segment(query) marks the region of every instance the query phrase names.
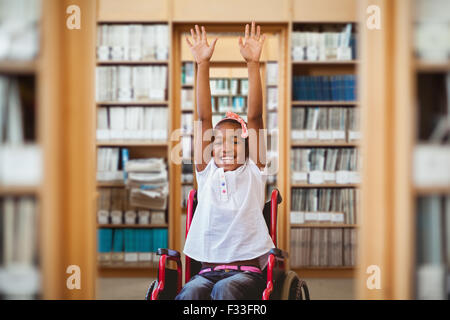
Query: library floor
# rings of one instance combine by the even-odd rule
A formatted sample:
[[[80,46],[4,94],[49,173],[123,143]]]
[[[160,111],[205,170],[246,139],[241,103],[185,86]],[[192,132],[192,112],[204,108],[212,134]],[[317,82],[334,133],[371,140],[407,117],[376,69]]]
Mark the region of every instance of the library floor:
[[[104,299],[123,300],[141,300],[144,298],[148,285],[155,279],[151,278],[98,278],[97,283],[97,299],[104,300]],[[310,290],[311,298],[315,300],[350,300],[355,298],[354,289],[353,290],[354,284],[353,279],[329,278],[312,278],[306,280]]]

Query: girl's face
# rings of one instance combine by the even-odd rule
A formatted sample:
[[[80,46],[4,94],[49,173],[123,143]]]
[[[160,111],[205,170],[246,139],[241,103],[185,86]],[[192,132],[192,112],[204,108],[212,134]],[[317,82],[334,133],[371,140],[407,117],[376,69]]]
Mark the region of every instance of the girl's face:
[[[245,139],[241,137],[241,127],[239,123],[228,122],[224,122],[216,126],[215,130],[213,146],[213,156],[216,165],[224,169],[224,171],[231,171],[237,169],[244,163],[246,158],[245,151]]]

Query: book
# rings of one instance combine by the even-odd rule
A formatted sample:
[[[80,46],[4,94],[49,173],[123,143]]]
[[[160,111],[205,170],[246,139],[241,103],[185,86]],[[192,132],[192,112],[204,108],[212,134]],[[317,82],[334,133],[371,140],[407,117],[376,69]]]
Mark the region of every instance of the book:
[[[112,60],[113,61],[130,61],[153,60],[168,60],[169,37],[167,24],[102,24],[98,25],[97,36],[97,59],[104,61]]]
[[[294,188],[292,191],[291,214],[291,223],[301,224],[316,223],[334,223],[357,224],[357,217],[358,195],[360,190],[352,188]]]

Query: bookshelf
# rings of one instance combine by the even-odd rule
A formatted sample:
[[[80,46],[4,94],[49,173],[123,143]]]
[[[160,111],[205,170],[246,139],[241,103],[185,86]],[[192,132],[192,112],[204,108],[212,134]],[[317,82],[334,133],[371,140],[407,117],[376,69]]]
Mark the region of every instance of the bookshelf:
[[[99,253],[98,271],[100,276],[113,277],[155,276],[157,254],[146,255],[139,253],[135,255],[126,252],[133,251],[130,244],[141,246],[137,251],[148,250],[137,239],[127,238],[127,232],[141,238],[142,232],[157,232],[155,230],[167,230],[166,243],[160,247],[173,247],[172,235],[174,230],[173,211],[176,207],[172,204],[177,198],[173,196],[174,182],[174,165],[170,160],[170,155],[173,145],[170,139],[173,126],[172,121],[173,108],[172,103],[172,47],[171,43],[172,25],[168,19],[152,19],[151,15],[142,20],[134,13],[125,21],[120,17],[114,16],[115,8],[122,5],[113,1],[100,1],[97,20],[97,68],[114,68],[118,73],[118,78],[130,70],[133,78],[147,72],[148,77],[129,84],[133,87],[133,97],[123,90],[123,85],[118,89],[119,95],[114,99],[96,99],[97,116],[100,108],[108,108],[110,134],[108,138],[97,139],[96,144],[97,151],[104,148],[120,148],[122,153],[125,148],[129,153],[129,159],[163,158],[168,171],[168,189],[167,204],[163,210],[165,223],[157,222],[141,223],[141,211],[148,212],[151,220],[157,210],[135,207],[122,208],[123,220],[113,222],[112,215],[108,221],[97,222],[97,231],[104,235],[111,229],[115,237],[120,237],[124,231],[124,253],[112,254],[107,260],[103,260],[104,254]],[[125,114],[136,121],[148,112],[145,124],[155,126],[145,128],[155,133],[146,136],[144,131],[135,138],[129,138],[137,133],[125,134],[124,138],[113,137],[112,119],[112,108],[123,108]],[[124,196],[132,202],[131,191],[124,181],[97,181],[98,192],[113,192],[114,189],[125,190]],[[131,208],[136,213],[135,224],[124,223]],[[156,112],[162,112],[167,120],[163,123],[156,123],[151,119],[157,117]],[[132,115],[133,110],[142,109],[141,116]],[[148,5],[144,3],[137,3],[138,7]],[[131,121],[126,128],[134,128]],[[124,48],[122,53],[117,46]],[[120,75],[120,68],[124,72]],[[110,201],[114,201],[113,194]],[[108,47],[113,48],[108,52]]]
[[[17,49],[13,49],[18,43],[12,36],[17,30],[13,28],[7,31],[3,31],[2,36],[6,41],[0,62],[0,180],[0,248],[0,275],[2,282],[0,289],[0,299],[36,299],[46,296],[46,287],[41,284],[46,271],[46,263],[41,260],[46,252],[47,247],[36,245],[38,239],[42,239],[45,229],[40,227],[42,211],[39,207],[48,200],[43,193],[42,184],[48,172],[42,173],[44,167],[42,162],[46,139],[40,118],[49,106],[42,106],[41,94],[43,86],[40,66],[46,53],[41,42],[34,43],[30,41],[23,43],[25,55],[21,60],[16,60]],[[24,12],[19,9],[25,2],[17,0],[17,6],[12,3],[2,3],[2,10],[8,10],[11,19],[20,19],[22,16],[27,23],[18,24],[18,36],[31,38],[39,32],[46,32],[42,28],[42,20],[47,16],[36,9],[39,3],[31,4],[30,8]],[[0,19],[2,26],[11,27],[12,23],[3,15]]]
[[[331,49],[323,49],[320,54],[309,56],[305,32],[319,32],[318,37],[332,37],[331,32],[339,32],[346,26],[351,25],[353,33],[357,33],[355,19],[351,19],[337,22],[328,20],[322,21],[315,21],[295,20],[289,24],[290,32],[290,38],[289,75],[293,93],[289,95],[288,119],[292,119],[292,126],[288,126],[287,143],[289,147],[288,152],[298,155],[307,151],[310,156],[314,151],[324,150],[329,158],[329,150],[351,150],[359,148],[359,139],[349,140],[349,133],[337,135],[329,133],[324,134],[309,132],[308,117],[309,112],[328,114],[325,122],[333,116],[332,111],[340,117],[350,110],[359,110],[360,102],[356,99],[341,99],[336,95],[324,94],[330,99],[323,99],[323,90],[319,90],[320,95],[312,99],[298,91],[316,87],[298,85],[299,79],[320,79],[317,85],[327,86],[327,82],[321,82],[342,74],[357,75],[360,62],[355,52],[347,53],[346,57],[341,56],[339,61],[333,56],[336,52]],[[297,202],[293,197],[306,192],[317,192],[319,198],[334,190],[348,190],[355,195],[361,184],[332,180],[313,183],[312,172],[297,173],[298,167],[297,161],[308,161],[297,158],[290,157],[286,163],[288,170],[286,183],[288,184],[287,207],[291,217],[287,224],[286,233],[289,238],[291,267],[303,277],[354,277],[356,262],[354,257],[357,245],[357,241],[347,244],[344,240],[354,239],[355,235],[349,236],[358,229],[358,209],[354,205],[352,223],[307,222],[306,217],[312,218],[310,209],[303,213],[295,211],[303,208],[302,204],[299,208]],[[334,246],[342,246],[342,256],[334,257],[325,253],[331,249],[323,245],[320,239],[325,239]],[[328,126],[317,127],[313,130],[333,130],[337,128],[328,122]],[[308,247],[297,247],[300,242],[307,243]],[[293,223],[299,218],[306,221],[299,223]],[[345,130],[348,130],[348,118],[346,118]],[[312,219],[320,219],[321,212]],[[327,215],[321,214],[326,219],[330,219]],[[317,260],[312,259],[318,255]],[[299,121],[305,125],[299,125]],[[319,237],[315,245],[316,237]],[[296,179],[306,179],[301,181]]]
[[[449,235],[442,222],[449,210],[442,199],[450,195],[450,187],[447,173],[448,159],[444,166],[439,165],[439,159],[448,148],[448,138],[431,138],[438,124],[429,125],[430,115],[444,120],[447,115],[448,98],[440,99],[446,93],[442,86],[448,73],[448,53],[445,59],[427,58],[430,48],[439,48],[443,42],[438,37],[444,35],[446,31],[436,31],[419,41],[419,32],[423,33],[427,21],[439,22],[443,13],[448,11],[435,1],[379,1],[378,5],[388,18],[385,22],[387,27],[380,33],[363,30],[361,48],[364,53],[362,57],[361,99],[367,111],[363,117],[364,137],[363,147],[365,155],[363,166],[363,178],[372,183],[363,185],[363,223],[361,227],[360,270],[358,274],[358,297],[364,299],[448,299],[445,283],[448,283],[448,260],[442,247]],[[385,276],[381,280],[381,290],[368,290],[363,283],[367,278],[366,267],[377,264]],[[425,250],[438,258],[434,260],[423,254]],[[371,51],[384,45],[384,52]],[[434,39],[432,45],[423,41],[427,39]],[[430,243],[432,236],[440,238]],[[364,1],[363,5],[369,5],[372,1]],[[438,162],[426,162],[431,158]],[[365,65],[370,60],[372,65]],[[383,184],[388,187],[382,189]]]
[[[283,0],[276,4],[270,1],[253,1],[243,3],[234,0],[223,4],[213,4],[222,6],[219,15],[216,7],[213,11],[209,1],[196,0],[194,4],[188,6],[182,1],[170,1],[154,0],[150,1],[134,0],[132,6],[124,4],[117,0],[98,0],[97,23],[127,24],[136,23],[168,23],[170,27],[170,57],[163,61],[125,61],[121,60],[109,61],[102,59],[97,60],[97,66],[126,66],[169,65],[167,100],[156,101],[122,102],[109,101],[97,102],[97,108],[104,106],[165,106],[169,109],[170,129],[182,128],[182,116],[186,114],[195,115],[195,110],[182,109],[182,89],[191,89],[195,92],[195,76],[192,84],[182,82],[183,66],[193,61],[182,34],[187,33],[194,23],[200,23],[206,26],[209,35],[226,32],[220,39],[213,57],[212,68],[220,70],[217,78],[224,77],[220,72],[227,72],[226,78],[232,78],[230,73],[245,66],[236,47],[238,33],[242,33],[242,27],[247,18],[240,13],[251,7],[256,21],[260,22],[264,31],[271,35],[266,41],[261,64],[264,100],[267,104],[268,88],[278,88],[278,104],[276,110],[268,111],[265,104],[264,113],[266,128],[269,121],[269,114],[276,114],[279,123],[290,124],[291,109],[315,106],[327,108],[338,107],[359,108],[361,101],[300,101],[291,99],[292,74],[325,75],[337,75],[346,72],[355,73],[361,62],[358,58],[348,61],[291,61],[291,35],[295,25],[302,24],[337,23],[356,22],[356,2],[351,0],[342,1],[338,6],[332,1],[320,0],[313,4],[303,0]],[[289,234],[290,230],[289,215],[291,203],[291,189],[300,188],[311,189],[309,184],[290,184],[290,151],[292,147],[305,148],[356,148],[360,144],[355,141],[326,142],[322,141],[291,141],[289,125],[278,127],[277,146],[279,168],[273,181],[283,196],[283,202],[279,208],[279,247],[289,251]],[[183,182],[182,165],[171,164],[169,172],[170,189],[169,220],[169,247],[182,250],[184,224],[182,215],[185,211],[181,204],[182,188],[194,186],[195,182]],[[152,143],[136,141],[104,141],[95,143],[95,147],[125,147],[130,145],[136,156],[144,156],[153,150],[157,154],[168,155],[181,140],[175,140],[163,145],[157,142],[147,150],[147,145]],[[302,277],[313,275],[328,277],[335,276],[351,276],[354,269],[342,268],[320,269],[299,270]],[[278,81],[274,83],[266,83],[267,64],[278,63]],[[318,188],[336,189],[349,188],[354,189],[359,185],[350,183],[342,184],[325,183]],[[97,187],[121,187],[120,184],[97,183]],[[112,272],[117,275],[131,276],[133,268],[129,273]],[[235,9],[237,5],[242,9],[238,14]],[[184,136],[192,138],[191,134],[182,134]],[[333,8],[325,12],[324,7]],[[195,107],[195,95],[192,99]]]

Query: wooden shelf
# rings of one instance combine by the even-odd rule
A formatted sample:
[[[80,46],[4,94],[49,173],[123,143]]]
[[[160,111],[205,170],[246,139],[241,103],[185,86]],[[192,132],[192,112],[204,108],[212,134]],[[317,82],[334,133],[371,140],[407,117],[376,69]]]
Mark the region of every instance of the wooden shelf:
[[[329,66],[336,65],[354,65],[359,64],[359,60],[327,60],[323,61],[292,61],[292,64],[295,65],[331,65]]]
[[[161,101],[155,101],[144,100],[140,101],[127,101],[123,102],[119,101],[98,101],[96,102],[97,106],[144,106],[163,105],[167,105],[169,101],[165,100]]]
[[[96,144],[98,146],[121,146],[125,147],[130,146],[154,147],[166,147],[168,146],[168,142],[151,141],[145,140],[110,140],[108,141],[97,141]]]
[[[0,186],[0,196],[19,196],[36,195],[39,193],[40,187],[38,186]]]
[[[359,102],[357,101],[301,101],[295,100],[291,102],[293,106],[354,106],[359,104]]]
[[[97,60],[97,65],[153,65],[168,64],[168,60],[141,60],[137,61],[123,60],[118,61],[106,60]]]
[[[432,62],[420,60],[415,60],[415,65],[416,71],[420,72],[429,73],[446,73],[450,72],[450,61],[444,62]]]
[[[358,225],[354,224],[347,224],[319,223],[308,223],[303,224],[290,224],[291,228],[358,228]]]
[[[435,195],[435,194],[444,195],[450,195],[450,186],[423,186],[421,187],[417,186],[413,188],[416,196]]]
[[[294,147],[358,147],[360,143],[356,142],[341,142],[335,141],[337,142],[329,141],[306,141],[292,140],[291,142],[291,146]]]
[[[156,268],[153,262],[127,262],[129,263],[123,262],[112,262],[110,263],[99,263],[98,265],[99,269],[150,269],[154,269]]]
[[[6,74],[29,75],[34,74],[37,72],[38,66],[38,60],[24,61],[4,60],[0,60],[0,74]]]
[[[97,182],[97,187],[110,187],[121,188],[125,187],[125,184],[122,182]]]
[[[300,278],[352,278],[355,276],[356,268],[354,267],[304,267],[300,268],[290,268],[299,275]]]
[[[98,223],[97,228],[132,228],[136,229],[149,228],[168,228],[168,224],[150,224],[146,225],[134,224],[99,224]]]
[[[306,266],[304,267],[294,269],[296,270],[351,270],[355,269],[355,266]]]
[[[291,188],[357,188],[361,186],[358,184],[346,184],[328,183],[318,184],[300,183],[292,183],[291,186]]]

